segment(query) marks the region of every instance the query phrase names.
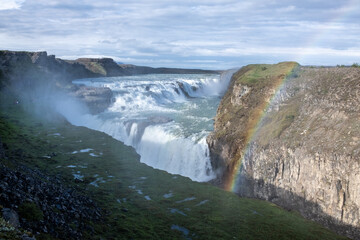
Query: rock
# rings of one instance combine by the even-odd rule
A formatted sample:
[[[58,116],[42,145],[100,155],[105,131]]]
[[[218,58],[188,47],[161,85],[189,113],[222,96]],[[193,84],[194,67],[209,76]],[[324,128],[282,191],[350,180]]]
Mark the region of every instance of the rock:
[[[98,59],[94,58],[80,58],[73,61],[66,61],[68,62],[81,64],[82,65],[92,72],[100,75],[105,77],[122,76],[136,75],[145,74],[217,74],[221,71],[204,70],[198,69],[188,69],[166,68],[155,68],[143,66],[139,66],[128,64],[117,64],[113,59],[109,58],[102,58]]]
[[[77,90],[70,93],[70,95],[71,95],[79,99],[86,104],[89,108],[91,113],[95,114],[98,113],[102,112],[110,106],[112,102],[112,98],[113,94],[111,90],[109,88],[105,87],[99,87],[99,88],[83,86],[79,86]]]
[[[61,238],[70,239],[82,239],[81,231],[86,229],[87,221],[97,222],[102,218],[102,211],[97,207],[95,202],[87,197],[78,194],[76,190],[72,188],[64,187],[61,181],[58,177],[54,178],[48,176],[37,170],[33,170],[21,165],[18,170],[14,171],[0,164],[0,186],[6,190],[0,193],[0,205],[4,206],[3,213],[5,219],[15,219],[13,222],[16,223],[16,219],[17,214],[13,209],[18,209],[19,217],[16,225],[33,233],[40,232],[48,233],[55,237],[59,238],[59,231],[62,233]],[[76,226],[74,231],[69,225]],[[26,191],[32,186],[32,191]],[[80,218],[80,222],[75,219]]]
[[[8,83],[13,82],[21,83],[28,87],[32,87],[40,83],[42,84],[54,82],[63,83],[61,84],[68,83],[74,79],[82,78],[99,77],[99,74],[89,71],[82,65],[78,63],[69,62],[56,58],[52,55],[48,56],[46,52],[28,52],[6,51],[0,51],[0,70],[2,74],[3,81]]]
[[[44,52],[29,52],[28,55],[30,56],[32,63],[37,64],[35,65],[45,66],[47,65],[48,59],[47,52],[43,51]]]
[[[36,240],[36,238],[34,237],[30,237],[27,235],[22,235],[21,238],[21,240]]]
[[[2,211],[2,217],[14,227],[16,228],[20,227],[19,218],[17,212],[12,209],[7,208],[3,208]]]
[[[191,97],[187,91],[184,85],[184,83],[178,81],[176,82],[178,86],[181,91],[187,98],[191,98]],[[179,93],[179,90],[175,91],[178,93]]]
[[[281,63],[276,65],[267,65],[263,71],[263,65],[249,65],[235,73],[228,89],[219,106],[215,120],[214,131],[207,139],[209,145],[212,164],[218,174],[215,183],[224,186],[231,186],[235,192],[244,197],[253,197],[268,200],[290,210],[296,210],[309,219],[315,220],[337,232],[358,240],[360,233],[360,142],[356,139],[360,134],[359,122],[360,116],[360,68],[322,68],[296,67],[292,71],[288,67],[292,63]],[[237,180],[235,185],[230,185],[235,175]],[[289,76],[286,81],[280,81],[285,76]]]
[[[121,76],[126,75],[124,71],[113,59],[109,58],[102,58],[98,59],[92,58],[80,58],[74,61],[86,67],[85,68],[93,72],[105,77]]]

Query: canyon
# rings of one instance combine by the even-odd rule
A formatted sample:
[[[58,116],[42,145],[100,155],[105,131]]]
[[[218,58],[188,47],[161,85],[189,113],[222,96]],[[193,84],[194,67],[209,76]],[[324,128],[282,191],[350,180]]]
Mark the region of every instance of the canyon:
[[[354,239],[359,239],[360,233],[359,211],[360,161],[359,155],[360,149],[360,68],[352,67],[303,67],[291,61],[272,65],[251,65],[244,67],[234,74],[227,92],[220,103],[215,120],[214,131],[208,138],[212,164],[217,171],[217,180],[213,183],[232,190],[241,196],[264,199],[290,210],[297,210],[305,217],[316,221]]]
[[[234,192],[242,197],[232,201],[230,209],[240,207],[237,201],[258,206],[256,200],[246,198],[259,198],[276,204],[288,210],[298,212],[307,219],[315,220],[330,229],[354,239],[359,239],[360,173],[359,167],[360,135],[360,67],[304,67],[295,62],[283,62],[278,64],[259,64],[246,66],[234,73],[228,88],[220,103],[214,121],[214,130],[207,138],[212,169],[216,177],[210,183]],[[3,95],[3,99],[13,98],[20,101],[36,102],[38,96],[60,91],[67,96],[74,97],[87,106],[92,114],[100,113],[112,106],[114,99],[113,92],[107,87],[95,87],[71,84],[74,79],[125,76],[144,74],[166,74],[170,73],[187,74],[212,74],[218,71],[140,67],[133,65],[115,63],[112,59],[91,59],[63,60],[43,52],[22,52],[0,51],[0,87],[9,91]],[[17,136],[19,143],[11,142],[7,111],[1,119],[4,123],[0,154],[1,159],[9,159],[21,162],[33,154],[29,142],[36,146],[36,141],[23,134],[20,129]],[[185,192],[180,196],[184,197],[188,192],[182,189],[182,185],[191,186],[196,189],[205,201],[210,192],[233,199],[230,194],[180,178],[178,184],[171,187]],[[95,133],[76,127],[67,133],[73,138],[66,148],[74,147],[74,143],[78,136],[84,136],[93,142],[94,149],[101,144],[100,137],[106,139],[115,147],[118,143],[109,137],[101,135],[95,139],[91,138]],[[124,165],[135,166],[151,176],[155,170],[159,181],[178,179],[157,170],[138,166],[139,162],[126,160]],[[32,156],[29,161],[35,161],[57,171],[55,167],[65,159],[66,152],[51,156],[53,162],[43,163],[42,157]],[[131,151],[131,158],[139,159],[134,151],[121,145],[126,150],[118,151],[107,158],[114,163],[119,160],[113,156],[122,156],[123,152]],[[120,180],[128,182],[129,186],[119,188],[123,197],[128,198],[130,186],[138,181],[130,178]],[[161,216],[167,216],[162,211],[163,204],[170,210],[172,202],[161,200],[154,205]],[[60,146],[69,140],[65,139],[48,146],[64,151]],[[138,205],[128,205],[122,212],[136,211]],[[166,187],[148,188],[152,191],[171,191]],[[29,148],[27,155],[18,150],[21,144]],[[42,129],[47,142],[53,141],[47,131]],[[4,177],[8,171],[9,180],[14,174],[4,166]],[[16,95],[20,92],[24,93],[34,91],[32,96]],[[94,174],[93,170],[80,169],[85,173]],[[61,127],[62,131],[67,132],[70,126]],[[262,217],[260,207],[254,212]],[[249,236],[264,237],[253,232]],[[42,152],[35,149],[36,154],[43,156]],[[224,199],[219,197],[216,201],[220,204]],[[86,184],[78,179],[75,184]],[[137,178],[142,180],[143,176],[136,173]],[[10,106],[4,109],[14,109],[16,105]],[[118,199],[113,198],[114,204],[118,204]],[[226,220],[220,221],[209,221],[217,224]],[[259,224],[270,224],[259,220]],[[61,174],[68,174],[65,168]],[[274,233],[274,240],[280,236]],[[102,156],[98,155],[98,161],[102,160]],[[87,165],[88,157],[83,160]],[[265,205],[264,209],[273,209]],[[264,216],[272,216],[271,212]],[[14,151],[12,144],[17,146]],[[60,117],[62,123],[66,121]],[[79,134],[72,136],[72,132]]]

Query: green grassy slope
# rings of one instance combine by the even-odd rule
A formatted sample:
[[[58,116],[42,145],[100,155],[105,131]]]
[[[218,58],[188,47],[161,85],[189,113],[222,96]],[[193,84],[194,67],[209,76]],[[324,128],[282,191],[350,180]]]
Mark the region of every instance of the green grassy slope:
[[[1,158],[1,162],[11,168],[15,168],[19,164],[24,164],[32,168],[38,168],[51,175],[60,173],[66,183],[77,187],[97,201],[99,206],[108,213],[103,222],[94,224],[96,235],[84,235],[89,239],[275,239],[345,239],[318,225],[301,217],[296,213],[286,211],[268,202],[252,199],[240,198],[234,194],[205,183],[196,183],[185,177],[171,175],[163,171],[153,169],[139,162],[139,157],[132,148],[128,147],[106,135],[83,127],[74,127],[59,117],[46,122],[40,120],[23,111],[21,105],[11,104],[11,100],[2,96],[2,104],[6,101],[10,102],[7,106],[3,106],[0,113],[0,134],[2,141],[6,146],[7,160]],[[80,180],[74,179],[74,174],[80,175]],[[86,153],[79,150],[92,148]]]

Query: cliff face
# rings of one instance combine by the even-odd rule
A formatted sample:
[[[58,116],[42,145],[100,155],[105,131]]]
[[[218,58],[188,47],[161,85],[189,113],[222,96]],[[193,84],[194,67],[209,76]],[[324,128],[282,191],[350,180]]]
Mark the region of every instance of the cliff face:
[[[90,71],[100,75],[100,76],[105,77],[126,76],[146,74],[214,74],[221,73],[218,71],[207,70],[195,69],[190,69],[168,68],[155,68],[143,66],[138,66],[130,64],[117,64],[113,59],[109,58],[93,59],[95,58],[79,58],[79,59],[72,61],[67,60],[67,62],[72,63],[78,63],[86,67]]]
[[[110,88],[94,88],[72,85],[71,80],[82,78],[100,77],[100,73],[92,72],[79,63],[74,62],[70,63],[66,61],[57,58],[53,55],[48,56],[46,52],[26,52],[0,51],[0,88],[9,88],[16,94],[22,95],[31,93],[31,90],[40,89],[44,91],[59,90],[66,92],[73,96],[77,97],[87,105],[91,113],[97,113],[105,110],[111,103],[112,94]],[[31,96],[32,99],[41,96]]]
[[[214,131],[207,140],[210,147],[212,163],[218,174],[218,184],[223,185],[228,182],[228,178],[232,173],[242,155],[243,150],[251,137],[254,129],[258,122],[258,120],[278,85],[282,82],[286,75],[290,73],[298,64],[291,62],[285,62],[273,66],[265,65],[250,65],[242,68],[237,72],[233,76],[228,89],[223,98],[220,104],[215,118]]]
[[[215,120],[215,131],[208,138],[213,165],[218,169],[218,183],[226,186],[227,182],[236,181],[234,191],[243,196],[265,199],[289,209],[295,209],[308,218],[313,219],[339,232],[355,239],[360,239],[360,93],[360,68],[309,68],[297,66],[286,76],[287,71],[283,67],[292,63],[282,63],[275,65],[256,65],[244,67],[234,75],[228,91],[221,102]],[[282,85],[276,84],[276,74],[280,78],[287,78]],[[237,180],[232,179],[234,175],[238,175]],[[280,90],[276,91],[277,86]]]
[[[119,67],[119,65],[112,60],[114,59],[108,58],[102,58],[98,59],[92,58],[80,58],[74,61],[70,61],[68,62],[73,62],[75,64],[77,63],[83,65],[84,67],[90,71],[95,73],[101,76],[107,77],[122,76],[127,75],[123,69]]]
[[[44,78],[48,80],[54,80],[58,81],[69,82],[74,79],[96,77],[100,76],[99,74],[89,71],[85,67],[78,63],[69,63],[63,60],[57,58],[53,55],[48,56],[46,52],[27,52],[5,51],[0,51],[0,76],[2,80],[17,81],[27,79],[33,81],[37,81]]]

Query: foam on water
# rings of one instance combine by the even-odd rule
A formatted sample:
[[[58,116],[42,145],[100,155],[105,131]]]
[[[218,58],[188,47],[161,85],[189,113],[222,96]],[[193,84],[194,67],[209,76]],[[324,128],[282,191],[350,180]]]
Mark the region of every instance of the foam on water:
[[[133,146],[140,155],[142,162],[157,169],[161,169],[173,174],[179,174],[190,178],[195,181],[210,181],[215,175],[212,170],[206,138],[213,126],[213,121],[219,101],[229,82],[231,75],[221,77],[217,75],[146,75],[136,76],[77,80],[73,83],[101,87],[109,87],[114,93],[115,101],[111,107],[104,113],[94,116],[84,114],[76,116],[72,113],[66,118],[75,125],[84,126],[104,132],[128,145]]]

